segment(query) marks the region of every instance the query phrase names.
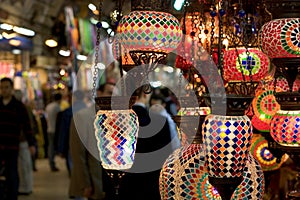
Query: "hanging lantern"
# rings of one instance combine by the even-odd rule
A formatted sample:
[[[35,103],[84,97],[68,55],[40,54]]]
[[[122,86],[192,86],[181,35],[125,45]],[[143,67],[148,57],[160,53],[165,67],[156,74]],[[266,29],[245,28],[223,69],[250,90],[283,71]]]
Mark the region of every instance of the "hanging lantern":
[[[246,49],[242,49],[229,49],[224,52],[224,80],[229,81],[242,81],[244,76],[247,81],[251,80],[255,81],[259,81],[265,77],[268,73],[270,66],[270,62],[268,56],[258,49],[253,49],[255,48],[248,49],[249,55],[247,53]]]
[[[247,159],[246,164],[243,175],[243,180],[239,186],[236,189],[233,194],[231,198],[231,200],[253,199],[257,200],[261,200],[263,199],[264,189],[264,175],[261,167],[259,163],[251,154],[248,154],[248,158]]]
[[[203,148],[201,144],[192,144],[183,147],[177,150],[171,154],[164,164],[160,174],[160,189],[161,199],[165,200],[172,199],[176,200],[187,199],[214,200],[222,200],[216,189],[212,187],[208,180],[208,175],[204,165],[205,163],[204,158],[205,156]]]
[[[284,162],[288,159],[288,155],[286,154],[285,153],[281,159],[280,163],[277,163],[277,159],[269,150],[268,146],[268,142],[262,135],[258,134],[253,134],[252,142],[251,143],[250,152],[253,156],[259,163],[262,168],[263,171],[271,171],[279,169]]]
[[[300,26],[300,18],[284,18],[282,19],[277,19],[270,21],[263,25],[260,31],[259,36],[262,50],[266,54],[271,58],[285,58],[300,57],[300,42],[299,38]]]
[[[114,109],[109,108],[111,104],[115,104],[117,100],[117,97],[112,98],[110,102],[110,98],[100,97],[102,98],[96,98],[96,102],[99,107],[94,123],[95,130],[95,134],[97,141],[97,145],[100,155],[101,163],[103,168],[111,170],[125,170],[130,169],[133,164],[135,152],[138,129],[139,128],[138,119],[136,113],[131,109],[122,109],[122,106],[117,107]],[[115,105],[120,105],[124,104],[124,98],[120,97],[119,102]]]
[[[257,130],[264,131],[269,131],[269,125],[271,121],[272,118],[280,108],[279,104],[277,103],[274,94],[273,96],[274,91],[272,90],[266,90],[260,89],[262,90],[257,91],[255,96],[252,102],[252,104],[254,112],[254,116],[251,121],[252,121],[253,125]]]
[[[128,51],[136,50],[153,51],[159,51],[167,53],[177,48],[177,47],[181,40],[182,34],[179,21],[172,15],[168,13],[163,12],[151,11],[133,11],[126,15],[120,20],[117,30],[120,35],[121,42]]]
[[[275,115],[272,120],[271,123],[271,135],[275,141],[281,145],[285,146],[298,147],[300,146],[300,110],[288,110],[290,111],[284,110],[279,110]]]
[[[250,146],[250,142],[252,134],[252,127],[250,119],[246,116],[225,116],[209,114],[206,118],[203,124],[203,131],[204,141],[206,153],[206,160],[209,176],[223,178],[242,177],[243,170],[246,164],[246,160]]]

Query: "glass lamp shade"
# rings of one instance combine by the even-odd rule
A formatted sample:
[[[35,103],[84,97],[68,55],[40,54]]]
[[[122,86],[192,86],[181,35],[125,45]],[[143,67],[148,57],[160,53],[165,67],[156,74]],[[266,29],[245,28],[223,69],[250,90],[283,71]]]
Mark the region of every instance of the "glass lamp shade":
[[[156,51],[166,52],[167,53],[177,48],[177,47],[181,40],[182,36],[182,32],[179,21],[172,15],[168,13],[163,12],[151,11],[133,11],[126,15],[120,20],[117,30],[119,34],[121,41],[125,48],[129,51],[135,50]]]
[[[262,135],[258,134],[253,134],[252,142],[251,143],[250,152],[253,156],[259,163],[262,168],[263,171],[271,171],[279,169],[283,163],[287,160],[288,156],[287,154],[284,154],[279,164],[276,161],[276,157],[269,151],[268,146],[268,142]]]
[[[300,57],[300,41],[299,37],[300,27],[300,18],[283,18],[281,19],[277,19],[270,21],[263,25],[260,31],[259,36],[261,47],[264,53],[268,55],[271,58],[275,58]]]
[[[100,153],[100,158],[103,168],[113,170],[125,170],[129,169],[133,166],[136,145],[137,135],[139,127],[138,121],[138,117],[132,109],[126,110],[99,110],[96,115],[94,123],[95,130],[95,134],[97,141],[97,146]]]
[[[261,200],[263,199],[264,191],[264,175],[261,167],[259,163],[251,154],[248,154],[248,156],[243,174],[243,179],[241,183],[236,189],[233,194],[231,198],[231,200],[246,200],[250,199]]]
[[[270,130],[271,135],[275,141],[281,145],[285,146],[298,147],[300,146],[300,112],[299,110],[291,111],[283,110],[279,110],[275,115],[272,120],[271,123],[271,132]]]
[[[247,50],[249,50],[249,56],[247,55],[246,50],[247,49],[230,49],[225,51],[224,54],[224,79],[227,81],[242,81],[244,76],[246,80],[250,80],[250,78],[255,81],[258,81],[264,78],[268,73],[270,66],[270,61],[266,54],[265,54],[261,51],[258,49],[254,49],[252,48]]]
[[[259,131],[262,132],[269,132],[270,130],[270,123],[268,123],[262,120],[258,117],[255,115],[253,115],[251,119],[251,122],[254,128]]]
[[[252,102],[253,112],[254,110],[254,116],[251,121],[252,121],[253,125],[257,130],[264,131],[269,131],[269,129],[270,123],[272,118],[280,108],[280,106],[277,102],[274,95],[274,91],[272,90],[267,90],[261,89],[256,92],[256,96],[254,98]]]
[[[190,144],[182,147],[173,152],[168,158],[164,164],[160,174],[160,192],[162,200],[175,200],[188,199],[211,200],[221,200],[220,196],[214,187],[209,183],[207,171],[205,167],[205,156],[203,148],[201,144]]]
[[[250,146],[250,142],[252,134],[252,125],[250,119],[246,115],[242,116],[226,116],[209,114],[206,118],[203,124],[202,132],[204,139],[205,148],[206,152],[206,162],[209,176],[219,178],[228,178],[241,177],[245,166],[246,165],[246,161]]]

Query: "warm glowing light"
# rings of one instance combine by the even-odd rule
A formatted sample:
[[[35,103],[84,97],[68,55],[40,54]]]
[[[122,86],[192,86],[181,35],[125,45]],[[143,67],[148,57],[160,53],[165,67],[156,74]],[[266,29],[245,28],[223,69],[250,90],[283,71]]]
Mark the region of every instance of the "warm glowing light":
[[[17,33],[27,36],[34,36],[35,34],[35,32],[29,29],[21,27],[14,26],[13,28],[13,32],[14,31]]]
[[[21,43],[21,41],[19,40],[11,39],[10,41],[9,39],[9,44],[15,46],[19,46]]]
[[[59,54],[62,56],[66,57],[70,56],[71,53],[70,50],[61,50],[63,49],[59,50]]]
[[[45,44],[49,47],[56,47],[58,45],[57,41],[56,41],[53,39],[47,39],[45,42]]]
[[[59,73],[61,76],[64,76],[66,73],[65,69],[61,69]]]

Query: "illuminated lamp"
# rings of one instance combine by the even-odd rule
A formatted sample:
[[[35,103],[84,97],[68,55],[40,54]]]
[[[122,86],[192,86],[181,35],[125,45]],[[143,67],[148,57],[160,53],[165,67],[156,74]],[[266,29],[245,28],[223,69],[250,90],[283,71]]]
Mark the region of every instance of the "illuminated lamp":
[[[277,159],[269,150],[268,143],[268,142],[262,135],[258,134],[254,134],[251,144],[250,151],[253,156],[259,163],[262,168],[263,171],[271,171],[279,169],[284,162],[288,159],[288,155],[286,154],[285,153],[278,164]]]
[[[246,49],[230,49],[224,51],[224,81],[240,81],[244,80],[248,81],[251,80],[255,81],[259,81],[265,77],[268,73],[270,66],[270,62],[268,56],[258,49],[249,48],[247,53]]]

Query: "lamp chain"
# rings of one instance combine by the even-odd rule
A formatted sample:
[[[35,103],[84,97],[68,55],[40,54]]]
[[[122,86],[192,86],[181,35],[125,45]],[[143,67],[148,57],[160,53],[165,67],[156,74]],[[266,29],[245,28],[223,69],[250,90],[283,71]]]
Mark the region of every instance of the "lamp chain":
[[[101,15],[103,3],[104,2],[100,0],[99,7],[99,20],[96,26],[97,30],[96,42],[95,53],[95,60],[94,67],[93,80],[92,97],[95,98],[96,96],[96,91],[97,81],[99,69],[98,70],[99,54],[100,44],[101,26]]]
[[[211,37],[210,41],[211,39],[210,52],[211,57],[213,54],[214,37],[215,22],[215,20],[214,16],[211,16]],[[215,7],[213,7],[213,12],[215,12]]]

